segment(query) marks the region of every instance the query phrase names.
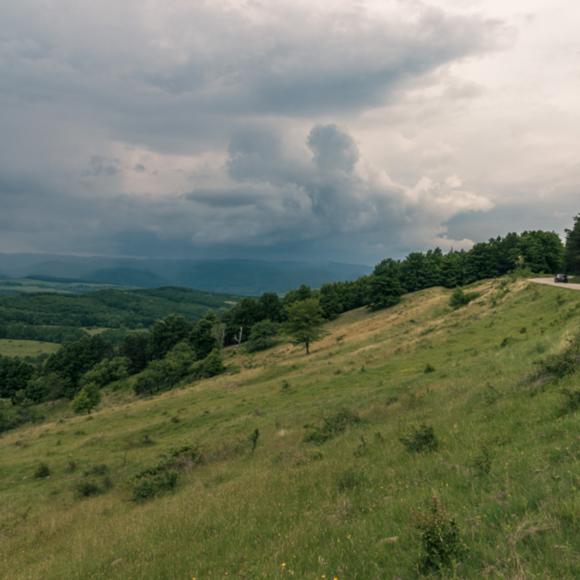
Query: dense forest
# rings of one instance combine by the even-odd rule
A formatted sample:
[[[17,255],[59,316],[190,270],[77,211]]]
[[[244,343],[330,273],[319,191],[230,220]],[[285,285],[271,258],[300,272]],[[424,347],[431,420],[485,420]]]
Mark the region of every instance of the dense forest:
[[[225,310],[239,298],[234,296],[196,291],[185,288],[166,287],[157,289],[125,290],[108,289],[79,295],[72,295],[52,293],[19,294],[12,296],[0,296],[0,338],[29,339],[61,343],[80,338],[84,335],[83,328],[135,329],[150,327],[156,320],[172,314],[180,314],[188,318],[195,319],[201,318],[208,310]]]
[[[568,234],[566,249],[556,233],[539,231],[510,234],[477,244],[471,250],[443,253],[440,249],[412,253],[402,260],[385,259],[376,266],[373,273],[351,282],[325,284],[318,291],[303,285],[281,297],[272,291],[257,298],[244,298],[234,303],[235,297],[202,293],[177,288],[131,291],[102,291],[80,296],[46,294],[0,298],[0,319],[5,329],[34,328],[48,336],[52,327],[70,335],[59,351],[47,357],[31,360],[0,357],[0,431],[39,417],[38,404],[55,399],[69,399],[77,412],[90,412],[100,401],[100,389],[111,384],[124,385],[133,376],[130,384],[137,396],[151,395],[169,389],[182,382],[215,375],[224,370],[220,352],[225,345],[242,345],[249,352],[270,348],[283,336],[304,345],[308,354],[310,343],[320,337],[320,324],[346,311],[363,306],[375,310],[398,304],[403,294],[435,286],[458,288],[477,281],[511,273],[554,273],[567,264],[571,271],[578,266],[579,217]],[[74,335],[87,325],[130,330],[121,334]],[[466,297],[460,293],[453,298],[459,306]]]

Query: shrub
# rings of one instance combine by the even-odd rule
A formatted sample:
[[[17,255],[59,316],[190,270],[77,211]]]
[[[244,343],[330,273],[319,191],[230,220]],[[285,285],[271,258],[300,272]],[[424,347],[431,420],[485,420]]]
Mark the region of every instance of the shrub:
[[[417,528],[421,531],[421,553],[419,561],[419,569],[423,574],[437,573],[450,568],[461,560],[465,552],[465,546],[461,540],[459,527],[454,518],[445,512],[435,496],[426,509],[418,514]]]
[[[104,476],[99,479],[84,479],[78,482],[75,486],[75,492],[78,498],[86,498],[96,496],[104,493],[112,487],[112,482],[110,478],[106,476]]]
[[[562,392],[564,399],[560,407],[559,412],[561,416],[578,411],[580,408],[580,389],[564,389]]]
[[[212,350],[206,358],[196,364],[193,370],[193,378],[209,378],[220,374],[225,370],[220,351],[218,348]]]
[[[439,443],[434,431],[433,427],[423,424],[414,428],[406,435],[400,438],[401,443],[410,451],[415,453],[432,452],[438,450]]]
[[[93,481],[88,480],[84,480],[75,484],[75,491],[77,496],[81,498],[85,498],[97,495],[101,492],[101,488]]]
[[[429,363],[425,366],[424,371],[425,374],[429,374],[435,372],[436,369]]]
[[[136,395],[151,395],[172,389],[182,380],[192,372],[193,361],[195,361],[196,355],[191,346],[185,342],[180,342],[169,351],[164,359],[151,362],[147,368],[141,375],[135,384],[134,388]]]
[[[258,441],[260,436],[260,432],[258,428],[256,428],[248,438],[249,441],[251,446],[251,450],[252,454],[254,453],[257,447]]]
[[[172,470],[160,470],[154,468],[140,473],[137,477],[133,490],[133,501],[142,502],[157,496],[165,492],[173,490],[176,487],[178,475],[176,471]]]
[[[278,332],[278,325],[270,320],[262,320],[254,325],[251,330],[249,339],[245,346],[246,350],[251,353],[261,351],[273,347],[276,343],[275,338]]]
[[[323,422],[320,426],[312,428],[310,432],[305,435],[304,441],[318,444],[322,444],[342,433],[349,427],[361,422],[360,416],[347,409],[344,409],[331,416],[323,418]]]
[[[450,305],[453,309],[457,309],[467,305],[473,300],[479,297],[481,295],[476,292],[470,292],[466,293],[459,287],[454,290],[450,299]]]
[[[28,422],[36,421],[42,418],[42,416],[38,409],[27,404],[15,404],[11,401],[6,399],[0,399],[0,433],[17,427]]]
[[[72,404],[74,411],[78,414],[86,413],[90,414],[93,409],[98,406],[101,400],[101,396],[97,385],[91,383],[84,386],[75,397]]]
[[[580,335],[577,335],[562,352],[555,354],[549,356],[541,362],[537,363],[539,369],[529,378],[533,381],[543,380],[548,381],[560,379],[572,374],[580,367]]]
[[[128,368],[130,363],[127,358],[123,357],[106,358],[96,365],[81,377],[81,385],[85,386],[90,384],[94,384],[101,388],[113,382],[127,378],[129,375]]]
[[[37,479],[43,479],[49,477],[51,473],[50,467],[45,463],[41,462],[36,468],[34,472],[34,477]]]
[[[168,453],[162,456],[158,464],[151,468],[144,470],[135,477],[135,481],[133,489],[133,501],[140,502],[150,499],[175,488],[177,484],[179,471],[190,468],[194,465],[201,463],[203,459],[201,453],[196,447],[186,446]]]

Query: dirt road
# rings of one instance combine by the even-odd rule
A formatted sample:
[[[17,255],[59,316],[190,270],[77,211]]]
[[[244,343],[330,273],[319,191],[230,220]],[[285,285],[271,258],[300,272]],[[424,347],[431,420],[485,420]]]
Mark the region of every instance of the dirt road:
[[[533,278],[529,280],[534,283],[542,284],[546,285],[555,286],[561,288],[580,291],[580,283],[556,283],[553,278]]]

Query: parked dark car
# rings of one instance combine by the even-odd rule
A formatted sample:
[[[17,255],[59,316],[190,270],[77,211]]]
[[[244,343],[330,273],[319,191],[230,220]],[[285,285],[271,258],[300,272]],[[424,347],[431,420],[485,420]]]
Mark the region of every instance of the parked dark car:
[[[556,283],[567,283],[568,281],[568,276],[565,274],[556,274],[554,281]]]

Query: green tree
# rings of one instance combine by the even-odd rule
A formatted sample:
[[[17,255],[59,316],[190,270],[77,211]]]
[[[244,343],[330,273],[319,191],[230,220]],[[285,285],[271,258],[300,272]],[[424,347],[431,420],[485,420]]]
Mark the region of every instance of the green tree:
[[[296,302],[303,301],[314,297],[314,293],[312,289],[306,284],[302,284],[299,288],[290,291],[286,293],[283,299],[283,305],[287,307]]]
[[[127,378],[129,374],[128,369],[128,360],[124,357],[116,357],[104,359],[82,376],[80,383],[83,387],[89,384],[94,384],[101,388],[113,382]]]
[[[404,291],[401,282],[401,278],[409,274],[410,270],[404,275],[402,266],[397,262],[388,258],[376,266],[368,286],[367,306],[371,310],[375,311],[384,308],[390,307],[398,303]],[[413,277],[409,281],[406,287],[410,292],[416,290],[421,283],[417,277]],[[423,260],[418,260],[418,253],[413,257],[413,262],[418,264],[418,267],[423,270]]]
[[[89,383],[82,388],[75,397],[72,404],[74,410],[77,414],[81,414],[85,413],[90,414],[93,409],[97,407],[101,400],[101,395],[98,386],[93,383]]]
[[[136,394],[141,395],[150,395],[169,390],[176,386],[182,380],[192,373],[193,364],[196,359],[196,354],[191,345],[186,341],[182,341],[173,347],[166,357],[162,359],[152,361],[144,372],[139,377],[134,387]]]
[[[8,398],[15,400],[17,392],[25,390],[28,383],[32,377],[34,372],[34,367],[28,363],[18,358],[13,358],[0,356],[0,398]]]
[[[74,390],[69,379],[63,377],[57,373],[53,372],[44,373],[40,371],[28,382],[25,391],[25,397],[29,400],[36,403],[45,401],[58,399],[64,397],[66,393]]]
[[[310,346],[312,342],[320,339],[323,335],[322,325],[323,323],[323,318],[320,306],[318,300],[314,298],[304,300],[292,303],[287,308],[287,313],[288,321],[286,327],[287,331],[292,337],[295,343],[304,345],[306,354],[310,354]]]
[[[267,319],[274,322],[280,322],[283,320],[284,314],[282,303],[279,297],[276,293],[271,292],[269,293],[265,293],[260,297],[259,301],[260,315],[263,320]]]
[[[153,359],[161,359],[178,343],[187,339],[192,331],[192,324],[182,316],[176,315],[171,315],[156,322],[151,331],[151,346]]]
[[[64,390],[63,395],[71,399],[75,396],[79,389],[79,383],[81,376],[94,366],[112,353],[112,346],[98,336],[87,336],[78,341],[65,345],[53,355],[48,358],[44,369],[49,373],[56,373],[62,377]]]
[[[275,340],[278,330],[278,325],[270,320],[264,320],[255,324],[252,328],[249,339],[244,347],[250,352],[255,352],[267,349],[275,345]]]
[[[203,361],[199,361],[195,366],[193,372],[194,378],[208,378],[221,374],[225,369],[219,348],[215,348]]]
[[[145,368],[152,357],[150,333],[141,331],[128,334],[121,343],[119,351],[121,355],[127,359],[128,363],[128,373],[135,374],[141,371]]]
[[[567,271],[572,274],[580,274],[580,213],[574,219],[574,225],[571,229],[566,230],[566,241],[565,260]]]
[[[342,289],[339,283],[329,283],[323,285],[320,289],[320,296],[319,300],[321,309],[325,318],[329,320],[333,320],[344,311],[344,304],[342,298],[343,292],[341,292]]]
[[[218,346],[216,338],[215,327],[219,322],[215,314],[210,313],[195,324],[189,338],[189,341],[195,351],[195,355],[198,360],[204,359],[212,350]]]

